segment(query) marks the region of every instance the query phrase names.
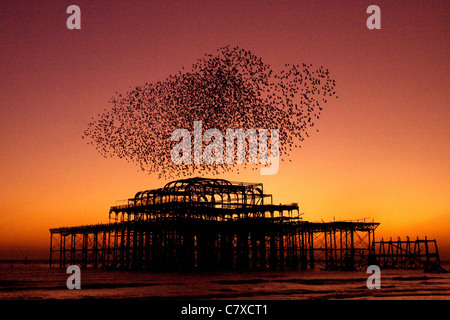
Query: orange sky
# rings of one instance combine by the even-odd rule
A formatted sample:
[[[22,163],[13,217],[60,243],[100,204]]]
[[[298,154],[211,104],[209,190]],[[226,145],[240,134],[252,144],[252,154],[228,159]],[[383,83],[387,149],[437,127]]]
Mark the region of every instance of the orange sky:
[[[382,11],[382,29],[370,31],[366,27],[366,9],[373,1],[197,1],[193,3],[162,1],[75,1],[82,13],[81,30],[69,31],[66,27],[66,9],[73,1],[8,1],[0,2],[0,145],[2,153],[0,160],[0,259],[48,258],[49,228],[103,222],[107,222],[109,207],[140,190],[161,187],[167,182],[139,171],[136,166],[118,159],[104,159],[80,137],[90,119],[109,107],[108,100],[117,92],[124,92],[133,86],[164,79],[184,66],[189,67],[196,59],[225,45],[237,45],[259,56],[275,70],[286,63],[299,64],[304,62],[328,67],[336,81],[338,98],[328,103],[317,125],[320,132],[313,134],[293,156],[293,163],[282,163],[277,176],[260,176],[259,171],[246,174],[224,174],[224,179],[263,182],[277,203],[298,202],[306,220],[354,219],[368,217],[382,223],[375,234],[377,238],[403,236],[437,238],[442,257],[450,258],[450,179],[449,42],[449,12],[447,1],[375,1]]]

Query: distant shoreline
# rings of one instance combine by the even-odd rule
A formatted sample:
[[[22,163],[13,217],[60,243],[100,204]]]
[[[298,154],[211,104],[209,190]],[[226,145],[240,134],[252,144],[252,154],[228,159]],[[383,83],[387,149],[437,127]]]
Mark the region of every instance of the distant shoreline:
[[[29,264],[44,263],[48,263],[51,261],[47,259],[28,259],[25,263],[25,259],[12,259],[6,260],[6,259],[4,260],[0,260],[0,264],[6,264],[10,263],[21,264]]]
[[[24,264],[22,265],[31,264],[49,264],[51,260],[47,259],[30,259],[25,262],[25,259],[3,259],[5,260],[0,260],[0,264]],[[443,268],[450,268],[450,260],[442,260],[440,261],[442,266],[446,266]]]

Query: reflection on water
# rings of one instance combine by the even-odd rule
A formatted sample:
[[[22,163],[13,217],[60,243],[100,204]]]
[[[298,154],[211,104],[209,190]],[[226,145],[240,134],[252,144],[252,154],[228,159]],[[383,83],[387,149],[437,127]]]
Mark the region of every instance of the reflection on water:
[[[129,299],[262,299],[270,300],[289,299],[450,299],[450,273],[425,273],[421,270],[381,270],[381,290],[370,290],[365,286],[368,275],[363,271],[354,272],[336,271],[319,271],[245,272],[241,273],[231,272],[201,273],[156,273],[117,271],[81,270],[81,290],[67,290],[66,281],[69,276],[64,269],[50,269],[47,264],[39,263],[22,264],[0,263],[0,299],[82,299],[86,298]],[[449,264],[443,264],[444,269],[449,270]]]

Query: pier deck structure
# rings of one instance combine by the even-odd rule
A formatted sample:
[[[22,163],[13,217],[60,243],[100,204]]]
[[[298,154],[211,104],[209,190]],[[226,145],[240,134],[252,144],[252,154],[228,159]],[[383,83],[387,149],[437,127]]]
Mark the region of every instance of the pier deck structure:
[[[393,265],[395,255],[385,242],[375,242],[375,229],[379,226],[378,222],[352,221],[314,222],[304,221],[299,213],[298,203],[273,205],[272,194],[264,194],[262,183],[231,182],[221,179],[189,178],[168,183],[162,188],[137,192],[135,196],[111,207],[109,213],[109,223],[102,224],[55,228],[50,229],[50,266],[64,267],[75,263],[83,267],[114,269],[166,271],[223,270],[269,270],[321,268],[330,270],[334,269],[351,270],[366,268],[369,264],[377,264],[382,257],[385,266]],[[439,262],[437,252],[415,257],[414,266],[420,266],[424,260],[429,264]]]

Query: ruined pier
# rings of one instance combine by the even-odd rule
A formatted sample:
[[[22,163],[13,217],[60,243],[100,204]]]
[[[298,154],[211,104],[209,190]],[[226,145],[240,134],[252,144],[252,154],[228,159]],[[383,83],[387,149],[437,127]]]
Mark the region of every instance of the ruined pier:
[[[138,192],[134,197],[112,207],[109,212],[109,223],[103,224],[56,228],[50,229],[50,266],[65,267],[74,263],[84,268],[167,271],[226,270],[268,270],[301,269],[353,270],[365,268],[369,265],[383,262],[385,266],[394,266],[395,254],[384,242],[375,242],[375,230],[379,224],[375,222],[355,221],[311,222],[302,220],[297,203],[274,205],[271,194],[265,194],[261,183],[230,182],[222,179],[189,178],[170,182],[162,188]],[[413,265],[422,267],[425,260],[429,265],[440,262],[436,244],[436,252],[423,253],[418,247]]]

